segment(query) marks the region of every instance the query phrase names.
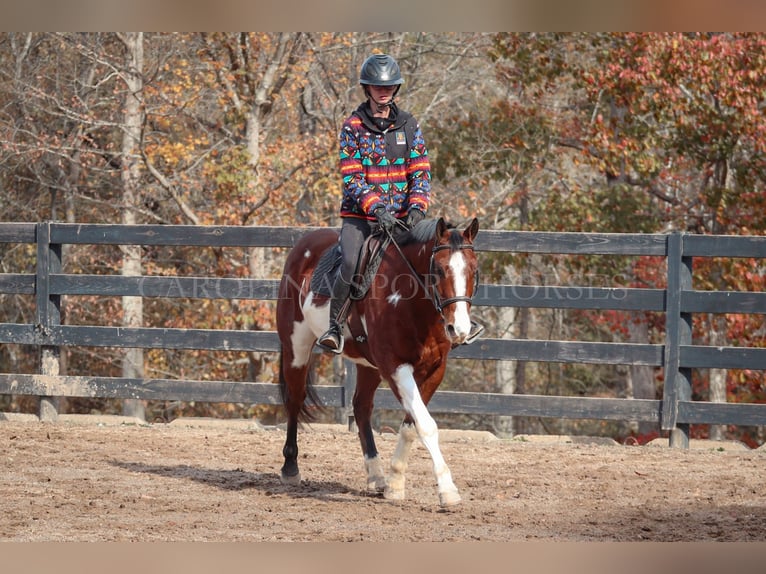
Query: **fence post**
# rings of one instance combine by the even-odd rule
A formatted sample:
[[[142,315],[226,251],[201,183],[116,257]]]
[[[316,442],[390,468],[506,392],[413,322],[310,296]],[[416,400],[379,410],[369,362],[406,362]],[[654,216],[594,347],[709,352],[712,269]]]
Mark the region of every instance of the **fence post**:
[[[61,295],[50,295],[50,273],[61,273],[62,266],[61,253],[61,245],[50,244],[50,222],[39,222],[36,230],[37,252],[36,279],[36,304],[37,322],[36,327],[43,342],[40,346],[40,375],[58,376],[60,372],[60,346],[43,344],[49,336],[52,327],[60,325],[61,316],[60,311]],[[40,396],[39,401],[38,414],[41,421],[54,421],[58,416],[58,401],[56,397],[46,396]]]
[[[347,424],[350,431],[355,430],[355,423],[353,411],[352,401],[355,389],[356,377],[356,367],[354,363],[339,355],[333,357],[332,364],[335,384],[342,388],[342,404],[336,410],[336,417],[335,422],[341,424]]]
[[[683,233],[676,232],[668,236],[666,308],[666,333],[665,348],[664,385],[661,426],[663,430],[670,430],[670,447],[689,448],[689,424],[678,424],[677,419],[679,401],[689,401],[691,397],[691,369],[680,367],[680,346],[692,344],[692,313],[681,313],[681,301],[682,291],[692,289],[692,258],[683,256]]]

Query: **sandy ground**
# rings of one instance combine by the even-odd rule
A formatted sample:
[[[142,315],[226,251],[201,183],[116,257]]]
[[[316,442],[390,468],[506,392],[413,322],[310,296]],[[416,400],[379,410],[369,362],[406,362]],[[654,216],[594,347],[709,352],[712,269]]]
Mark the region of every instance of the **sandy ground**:
[[[0,541],[651,541],[766,541],[766,449],[750,450],[736,443],[701,443],[686,451],[660,446],[628,446],[582,442],[564,437],[500,440],[487,433],[442,431],[442,450],[464,499],[460,506],[440,509],[427,450],[417,443],[411,454],[406,501],[388,501],[367,491],[358,437],[343,426],[319,425],[302,430],[299,436],[300,462],[304,483],[298,488],[284,487],[278,478],[285,432],[246,421],[177,420],[170,424],[126,424],[118,418],[100,424],[87,416],[51,423],[0,419]],[[376,436],[383,461],[388,462],[395,446],[395,436],[387,433]]]

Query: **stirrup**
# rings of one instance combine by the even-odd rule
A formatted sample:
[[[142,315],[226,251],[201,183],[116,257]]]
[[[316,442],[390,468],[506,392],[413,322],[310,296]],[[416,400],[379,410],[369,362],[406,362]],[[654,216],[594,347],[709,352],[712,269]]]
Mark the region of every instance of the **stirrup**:
[[[473,320],[471,320],[471,329],[466,339],[462,344],[464,345],[468,345],[474,342],[484,331],[485,327]]]
[[[338,326],[333,325],[321,336],[317,340],[316,344],[324,350],[337,354],[341,354],[344,346],[344,339],[342,329]]]

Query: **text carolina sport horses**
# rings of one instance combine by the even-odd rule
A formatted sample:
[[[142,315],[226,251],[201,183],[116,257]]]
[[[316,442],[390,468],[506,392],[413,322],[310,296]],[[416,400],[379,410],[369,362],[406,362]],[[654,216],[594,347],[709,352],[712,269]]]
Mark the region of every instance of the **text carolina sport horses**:
[[[344,329],[344,355],[357,364],[357,380],[353,404],[367,475],[368,487],[383,492],[387,499],[403,499],[408,453],[415,437],[419,437],[431,456],[441,505],[460,503],[460,496],[439,448],[437,425],[425,407],[443,379],[450,349],[465,342],[471,330],[471,300],[478,283],[478,265],[473,244],[479,225],[476,218],[461,232],[440,218],[422,221],[410,231],[402,233],[384,252],[378,271],[365,297],[352,302]],[[299,419],[311,418],[305,399],[316,402],[308,376],[315,341],[327,328],[329,320],[329,299],[310,290],[311,276],[323,253],[338,242],[338,234],[334,229],[312,231],[298,241],[287,257],[277,305],[278,332],[281,344],[280,369],[280,387],[288,417],[287,436],[283,451],[285,461],[281,473],[283,483],[299,484],[297,433]],[[392,460],[388,481],[383,474],[371,427],[374,394],[382,378],[387,381],[406,412]]]

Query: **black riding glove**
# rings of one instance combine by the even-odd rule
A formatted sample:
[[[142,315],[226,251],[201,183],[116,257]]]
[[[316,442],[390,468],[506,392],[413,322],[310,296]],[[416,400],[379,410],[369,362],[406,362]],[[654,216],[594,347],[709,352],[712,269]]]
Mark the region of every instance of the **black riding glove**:
[[[425,214],[421,210],[413,208],[410,211],[407,216],[406,225],[411,229],[418,223],[425,218]]]
[[[397,221],[395,217],[383,207],[379,207],[374,210],[373,215],[376,217],[377,221],[381,228],[390,233],[396,225]]]

